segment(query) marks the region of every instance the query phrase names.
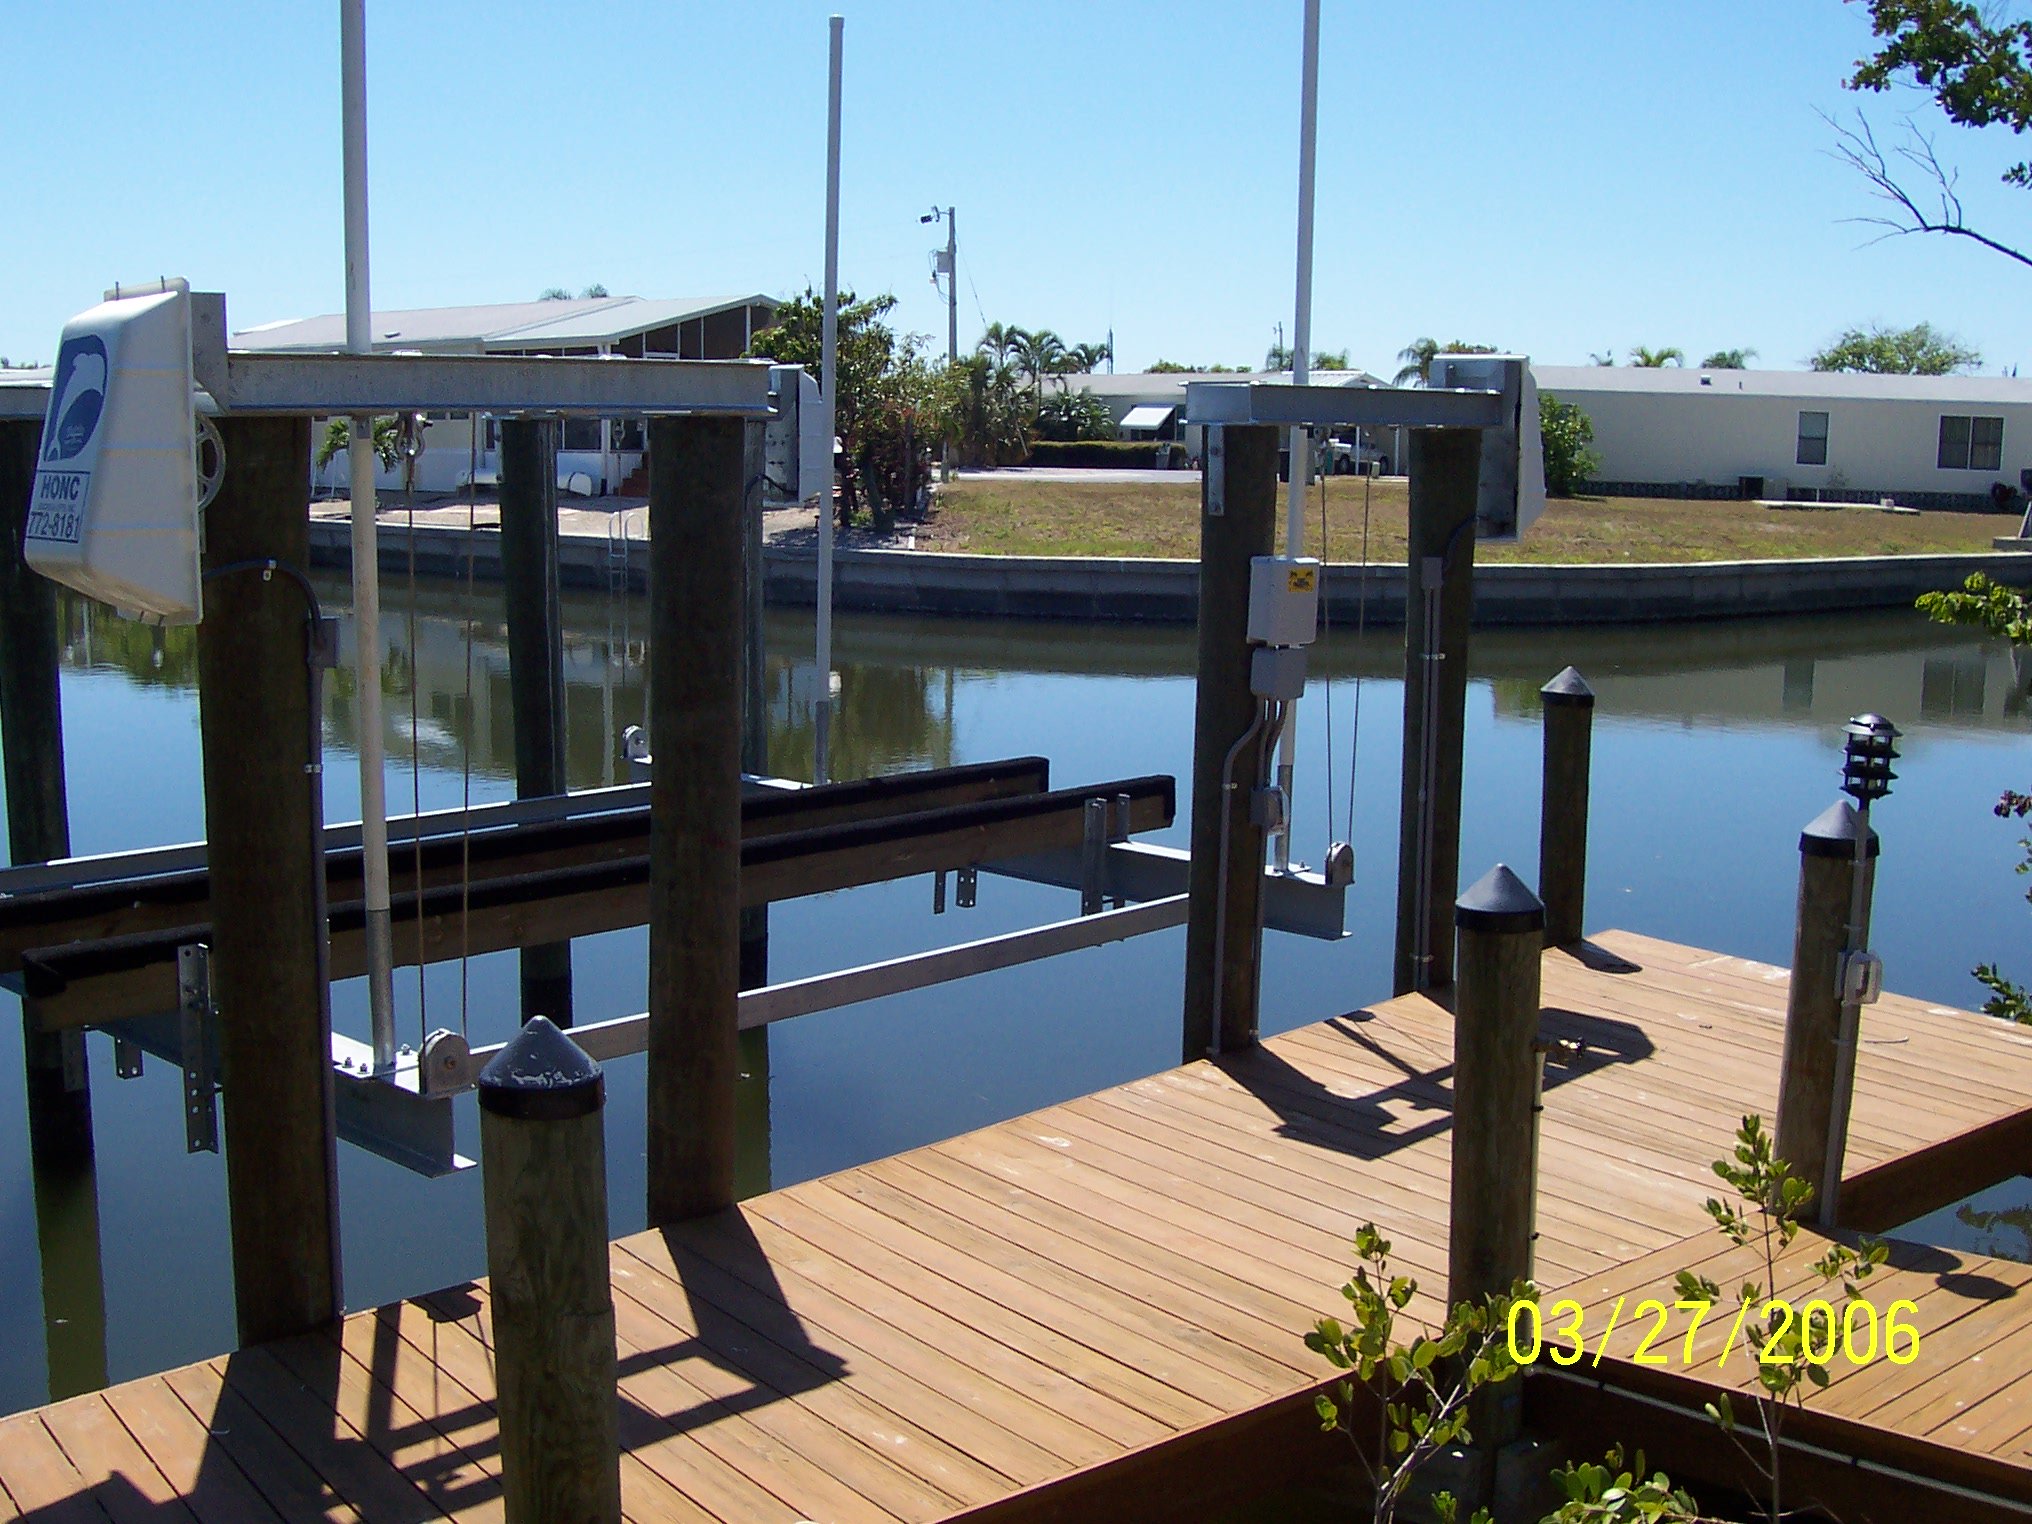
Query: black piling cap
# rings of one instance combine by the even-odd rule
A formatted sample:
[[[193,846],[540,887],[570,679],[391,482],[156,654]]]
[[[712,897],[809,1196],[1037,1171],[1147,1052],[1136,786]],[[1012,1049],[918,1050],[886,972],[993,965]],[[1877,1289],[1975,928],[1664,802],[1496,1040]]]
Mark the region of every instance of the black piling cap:
[[[1852,804],[1844,798],[1831,805],[1803,829],[1798,847],[1803,856],[1854,859],[1859,832],[1865,829],[1859,814]],[[1867,828],[1868,834],[1864,849],[1866,858],[1878,855],[1880,844],[1875,828]]]
[[[1504,864],[1498,863],[1456,900],[1455,921],[1457,929],[1488,933],[1542,933],[1545,925],[1545,908],[1539,898]]]
[[[517,1036],[487,1063],[477,1081],[479,1103],[485,1111],[520,1120],[570,1120],[589,1115],[604,1105],[604,1076],[600,1066],[547,1018],[540,1015],[532,1017]]]
[[[1576,668],[1569,665],[1540,689],[1542,704],[1549,706],[1593,707],[1595,700],[1594,692]]]

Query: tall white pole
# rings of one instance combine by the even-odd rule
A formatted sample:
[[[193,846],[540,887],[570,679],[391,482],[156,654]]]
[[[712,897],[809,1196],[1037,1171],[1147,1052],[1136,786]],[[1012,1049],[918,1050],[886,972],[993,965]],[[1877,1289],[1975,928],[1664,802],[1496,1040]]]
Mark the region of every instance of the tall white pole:
[[[829,17],[830,36],[824,313],[822,328],[822,397],[828,448],[837,435],[837,395],[838,263],[842,69],[844,16]],[[829,740],[832,699],[832,596],[834,549],[834,490],[837,486],[838,460],[834,454],[818,516],[819,559],[817,597],[817,683],[815,782],[827,782],[830,776]]]
[[[1293,359],[1293,384],[1304,386],[1309,381],[1313,262],[1319,20],[1320,0],[1304,0],[1297,239],[1296,300]],[[1294,426],[1290,434],[1285,553],[1294,557],[1302,554],[1305,499],[1311,464],[1308,430]],[[1276,837],[1275,858],[1279,871],[1287,870],[1290,862],[1289,802],[1292,798],[1298,705],[1290,709],[1280,740],[1278,781],[1287,801],[1287,822]],[[1321,544],[1321,559],[1326,559],[1326,545]]]
[[[385,796],[375,454],[372,416],[360,414],[350,421],[349,457],[356,692],[371,1038],[376,1071],[392,1070],[397,1057],[392,992],[392,938]],[[365,0],[340,0],[347,349],[354,353],[369,353],[372,343],[369,261],[365,59]]]

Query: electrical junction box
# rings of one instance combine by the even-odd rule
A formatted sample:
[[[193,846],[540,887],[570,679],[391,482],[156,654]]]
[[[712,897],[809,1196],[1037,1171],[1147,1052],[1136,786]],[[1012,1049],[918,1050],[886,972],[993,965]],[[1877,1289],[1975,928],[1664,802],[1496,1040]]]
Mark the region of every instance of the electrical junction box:
[[[1302,697],[1306,681],[1307,653],[1306,647],[1258,645],[1251,649],[1251,692],[1257,698],[1294,702]]]
[[[201,616],[200,501],[197,472],[190,292],[185,281],[168,279],[137,290],[113,289],[105,302],[73,318],[62,331],[22,545],[26,562],[36,571],[120,610],[165,623],[193,623]]]
[[[1310,557],[1258,556],[1252,558],[1246,639],[1255,644],[1275,646],[1309,646],[1317,632],[1320,561]]]

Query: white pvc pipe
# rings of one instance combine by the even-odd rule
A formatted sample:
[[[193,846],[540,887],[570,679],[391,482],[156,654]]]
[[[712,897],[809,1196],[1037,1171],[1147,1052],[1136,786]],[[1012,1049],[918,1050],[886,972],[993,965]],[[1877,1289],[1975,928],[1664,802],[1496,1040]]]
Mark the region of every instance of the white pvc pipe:
[[[1313,265],[1319,21],[1320,0],[1305,0],[1304,8],[1297,236],[1296,301],[1292,371],[1295,386],[1309,383]],[[1285,552],[1295,558],[1303,552],[1305,498],[1310,471],[1309,431],[1295,426],[1290,432]],[[1294,704],[1279,741],[1278,783],[1287,800],[1287,820],[1276,836],[1275,861],[1279,872],[1289,869],[1293,786],[1298,706]],[[1321,544],[1321,560],[1326,559],[1326,545]]]
[[[359,414],[350,420],[349,457],[356,691],[371,1038],[376,1071],[392,1070],[397,1057],[392,994],[392,936],[385,794],[376,487],[372,416]],[[365,0],[341,0],[342,117],[347,348],[352,353],[368,353],[372,344],[369,262],[365,60]]]
[[[834,550],[834,490],[837,485],[837,459],[830,447],[837,434],[836,382],[837,372],[838,280],[842,69],[844,16],[829,17],[830,36],[824,305],[822,331],[822,399],[830,467],[819,506],[818,525],[819,552],[816,625],[816,660],[818,685],[815,782],[826,782],[830,776],[829,739],[832,698],[832,609]]]

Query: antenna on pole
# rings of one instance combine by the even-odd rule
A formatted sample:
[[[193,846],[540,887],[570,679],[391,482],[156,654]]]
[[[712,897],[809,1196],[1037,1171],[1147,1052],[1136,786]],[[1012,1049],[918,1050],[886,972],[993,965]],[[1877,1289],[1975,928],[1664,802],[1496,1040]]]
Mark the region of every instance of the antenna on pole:
[[[832,702],[832,607],[834,547],[834,494],[838,477],[837,426],[837,364],[839,193],[843,40],[844,16],[829,17],[830,36],[824,303],[822,327],[822,377],[823,407],[831,467],[819,507],[818,530],[819,553],[816,628],[816,660],[819,689],[816,705],[815,783],[830,779],[829,739]]]
[[[392,938],[385,793],[375,452],[372,415],[353,416],[348,427],[356,691],[370,1026],[375,1071],[385,1073],[395,1068],[396,1048],[392,993]],[[343,179],[347,350],[366,354],[373,348],[369,263],[365,56],[365,0],[340,0],[341,32]]]
[[[1298,192],[1296,304],[1291,363],[1293,385],[1302,386],[1309,382],[1310,361],[1320,1],[1304,0]],[[1303,525],[1305,494],[1309,481],[1311,458],[1309,431],[1301,425],[1290,431],[1285,553],[1295,558],[1303,553]],[[1294,767],[1298,705],[1293,704],[1279,740],[1278,784],[1287,801],[1284,821],[1276,836],[1275,861],[1278,871],[1289,870]],[[1324,542],[1319,550],[1323,565],[1328,556]]]

